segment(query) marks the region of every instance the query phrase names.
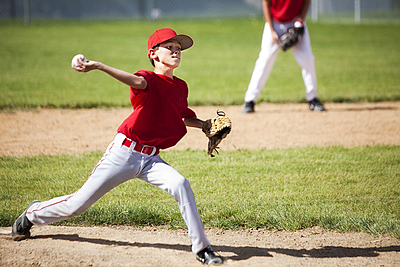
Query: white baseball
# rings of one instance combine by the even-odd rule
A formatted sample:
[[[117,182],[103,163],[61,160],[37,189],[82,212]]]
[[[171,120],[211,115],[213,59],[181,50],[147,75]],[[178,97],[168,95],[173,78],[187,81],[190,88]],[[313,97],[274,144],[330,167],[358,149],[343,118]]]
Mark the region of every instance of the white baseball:
[[[299,21],[297,21],[294,23],[294,27],[297,28],[301,28],[303,25],[304,24]]]
[[[74,56],[72,60],[72,63],[74,66],[78,66],[78,58],[79,58],[84,62],[88,62],[88,61],[85,56],[81,54],[78,54]]]

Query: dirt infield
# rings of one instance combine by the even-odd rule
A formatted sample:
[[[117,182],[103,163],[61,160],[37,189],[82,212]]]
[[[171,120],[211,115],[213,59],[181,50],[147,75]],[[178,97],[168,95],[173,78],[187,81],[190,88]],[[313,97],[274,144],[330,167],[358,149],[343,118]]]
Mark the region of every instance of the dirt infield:
[[[261,104],[256,106],[256,114],[242,114],[239,106],[215,107],[193,107],[199,117],[203,119],[214,116],[217,108],[223,109],[232,120],[233,128],[231,135],[221,143],[220,157],[224,151],[238,149],[268,149],[309,146],[325,146],[342,145],[346,147],[363,146],[381,144],[400,145],[400,102],[382,102],[380,103],[338,104],[326,103],[328,112],[316,113],[308,111],[306,104]],[[11,228],[0,228],[0,266],[201,266],[190,251],[190,243],[185,230],[166,230],[161,228],[141,227],[80,227],[47,226],[32,228],[32,239],[17,242],[12,240],[10,234]],[[362,233],[341,233],[325,231],[317,227],[293,232],[274,232],[261,229],[251,229],[239,231],[227,231],[219,229],[206,229],[209,238],[215,250],[224,258],[226,266],[400,266],[400,240],[384,236],[375,237]],[[29,156],[43,154],[76,154],[104,150],[115,135],[118,126],[131,110],[127,109],[56,110],[45,110],[6,112],[0,113],[0,156]],[[188,133],[174,149],[188,149],[205,150],[207,140],[198,129],[189,129]]]
[[[46,226],[32,228],[32,238],[18,242],[11,240],[9,234],[10,228],[0,228],[0,266],[7,266],[161,266],[165,267],[174,266],[201,266],[192,253],[186,230],[166,230],[157,228],[105,227],[92,227],[88,228],[80,227]],[[400,240],[386,237],[374,237],[361,233],[345,233],[325,232],[318,228],[314,228],[293,232],[274,232],[252,229],[240,231],[228,231],[216,229],[206,229],[207,234],[217,253],[223,257],[226,266],[336,266],[400,266]]]
[[[382,144],[395,145],[400,145],[400,102],[382,102],[378,103],[346,104],[326,104],[328,112],[318,113],[310,112],[305,104],[291,104],[287,105],[271,104],[264,104],[256,105],[256,114],[241,114],[241,107],[236,106],[216,107],[193,107],[200,119],[215,117],[217,108],[224,110],[232,120],[233,124],[232,134],[220,144],[221,151],[239,149],[257,149],[264,148],[268,149],[310,146],[323,146],[342,145],[348,147]],[[113,138],[119,125],[131,112],[130,108],[122,109],[96,109],[74,110],[50,109],[38,110],[26,112],[20,111],[13,113],[0,113],[0,156],[29,156],[43,154],[75,154],[96,151],[104,151]],[[201,131],[189,128],[188,133],[173,149],[182,150],[186,149],[205,150],[207,139]]]

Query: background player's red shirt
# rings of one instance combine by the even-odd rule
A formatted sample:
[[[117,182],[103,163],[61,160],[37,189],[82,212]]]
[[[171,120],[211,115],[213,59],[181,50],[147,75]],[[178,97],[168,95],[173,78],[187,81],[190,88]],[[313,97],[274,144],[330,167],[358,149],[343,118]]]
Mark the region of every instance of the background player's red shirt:
[[[271,12],[272,17],[277,21],[282,22],[287,22],[292,20],[297,17],[300,13],[303,5],[304,0],[271,0],[270,10]]]
[[[130,98],[134,110],[130,116],[119,126],[118,132],[125,134],[127,137],[139,143],[153,146],[164,149],[174,146],[187,132],[186,126],[183,121],[183,118],[196,117],[195,112],[188,108],[188,88],[186,82],[176,77],[173,79],[163,75],[158,75],[151,71],[141,70],[134,74],[142,76],[147,80],[147,89],[141,90],[130,87]]]

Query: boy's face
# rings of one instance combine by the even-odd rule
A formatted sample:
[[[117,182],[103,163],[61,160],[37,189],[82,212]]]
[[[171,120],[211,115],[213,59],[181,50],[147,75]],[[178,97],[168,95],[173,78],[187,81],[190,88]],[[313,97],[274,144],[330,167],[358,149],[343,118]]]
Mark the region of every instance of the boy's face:
[[[165,42],[160,44],[158,48],[154,51],[154,55],[156,56],[155,61],[172,68],[175,68],[179,66],[181,58],[181,46],[179,42],[175,40],[169,40]]]

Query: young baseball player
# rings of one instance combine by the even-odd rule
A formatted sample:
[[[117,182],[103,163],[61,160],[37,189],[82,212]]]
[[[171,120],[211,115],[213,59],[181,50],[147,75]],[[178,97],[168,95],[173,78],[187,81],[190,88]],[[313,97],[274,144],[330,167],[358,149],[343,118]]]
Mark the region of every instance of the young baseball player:
[[[117,134],[83,186],[73,194],[55,198],[44,202],[33,201],[15,222],[12,229],[12,234],[16,240],[24,239],[30,236],[30,228],[34,225],[43,225],[67,219],[79,215],[91,206],[101,197],[109,191],[120,184],[134,178],[138,178],[168,192],[177,202],[183,218],[188,228],[188,235],[192,242],[192,251],[198,260],[208,265],[222,263],[222,259],[214,253],[206,236],[202,221],[198,213],[194,195],[190,186],[190,182],[164,161],[160,158],[159,151],[173,146],[187,133],[186,126],[202,128],[204,121],[197,118],[195,112],[188,108],[188,88],[186,83],[173,75],[173,70],[180,65],[181,57],[181,51],[190,48],[194,43],[188,35],[178,35],[174,30],[166,28],[158,30],[149,37],[147,46],[148,56],[154,67],[154,71],[141,70],[133,74],[108,66],[100,62],[92,61],[83,62],[80,58],[77,66],[71,65],[77,72],[86,72],[94,70],[99,70],[104,72],[130,87],[130,99],[133,107],[133,111],[120,126]]]
[[[244,100],[243,113],[250,113],[254,112],[254,105],[267,81],[272,70],[280,50],[278,44],[279,37],[285,33],[289,27],[293,27],[295,22],[300,23],[304,25],[304,34],[301,40],[291,49],[298,64],[301,68],[304,84],[306,89],[305,92],[306,99],[309,104],[309,109],[313,111],[324,111],[325,109],[323,105],[318,98],[317,89],[317,82],[314,56],[311,47],[310,36],[305,21],[310,4],[310,0],[263,0],[262,4],[264,17],[266,21],[262,38],[261,49],[252,74]]]

